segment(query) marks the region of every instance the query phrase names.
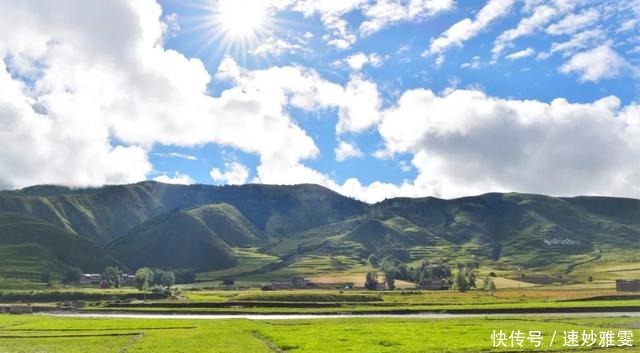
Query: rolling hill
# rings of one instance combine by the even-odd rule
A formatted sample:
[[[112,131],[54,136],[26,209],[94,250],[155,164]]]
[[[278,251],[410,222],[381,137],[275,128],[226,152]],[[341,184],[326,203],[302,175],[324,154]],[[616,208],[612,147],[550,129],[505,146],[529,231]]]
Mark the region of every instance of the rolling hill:
[[[102,249],[88,240],[59,227],[31,217],[12,213],[0,213],[0,276],[35,279],[44,271],[50,271],[58,275],[62,274],[68,266],[78,267],[91,272],[102,271],[104,267],[112,265],[123,267],[122,263],[110,256]]]
[[[237,264],[234,252],[231,247],[265,243],[264,234],[255,227],[239,212],[232,206],[225,204],[211,204],[180,211],[176,211],[156,217],[134,228],[126,235],[118,238],[106,247],[107,251],[130,267],[135,268],[146,266],[165,268],[195,269],[200,271],[222,269],[231,267]]]
[[[450,262],[473,261],[488,269],[516,275],[524,271],[558,277],[568,277],[578,268],[606,261],[639,261],[640,239],[640,200],[602,197],[584,197],[564,198],[513,193],[503,194],[495,193],[449,200],[434,198],[397,198],[370,205],[343,196],[317,185],[276,186],[270,185],[215,186],[201,185],[183,186],[149,182],[137,184],[76,189],[54,186],[37,186],[20,190],[0,192],[0,212],[13,216],[0,218],[0,238],[11,236],[9,259],[17,261],[43,257],[61,266],[83,263],[83,252],[98,258],[107,254],[131,268],[149,266],[177,269],[193,269],[208,273],[208,278],[216,278],[229,273],[250,278],[286,277],[294,273],[309,275],[342,271],[356,271],[367,268],[370,254],[412,265],[425,260]],[[66,239],[82,240],[91,251],[56,252],[41,234],[56,232]],[[18,232],[10,218],[25,217]]]

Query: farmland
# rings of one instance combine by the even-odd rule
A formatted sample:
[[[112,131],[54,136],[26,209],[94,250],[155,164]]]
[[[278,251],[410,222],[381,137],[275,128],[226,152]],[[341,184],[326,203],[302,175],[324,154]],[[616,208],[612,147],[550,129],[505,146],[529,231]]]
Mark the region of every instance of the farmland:
[[[548,347],[550,335],[554,332],[593,330],[597,332],[611,330],[615,332],[632,329],[636,338],[640,333],[640,318],[573,318],[551,317],[452,319],[420,320],[416,319],[335,319],[313,320],[267,320],[263,321],[235,320],[91,319],[2,315],[0,319],[0,351],[4,353],[66,352],[146,352],[167,353],[182,352],[259,353],[266,352],[329,353],[354,352],[406,353],[429,352],[463,352],[514,351],[504,347],[493,348],[491,335],[494,330],[502,330],[508,332],[520,330],[524,332],[540,330],[546,338],[545,345],[538,349],[528,345],[516,351],[567,351],[582,350],[564,346],[560,337],[555,345]],[[606,352],[635,351],[630,348],[601,350]],[[597,348],[590,352],[600,352]]]

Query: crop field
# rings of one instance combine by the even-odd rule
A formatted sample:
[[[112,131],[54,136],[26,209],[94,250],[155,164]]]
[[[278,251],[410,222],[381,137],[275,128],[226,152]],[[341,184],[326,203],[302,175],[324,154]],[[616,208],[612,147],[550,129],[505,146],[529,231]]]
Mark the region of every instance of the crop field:
[[[584,351],[585,347],[564,347],[563,332],[573,331],[617,332],[630,330],[635,338],[640,336],[640,318],[571,318],[553,317],[446,319],[343,319],[250,321],[246,320],[110,319],[67,318],[40,316],[18,316],[0,315],[0,353],[116,353],[120,352],[189,353],[207,352],[216,353],[267,353],[271,352],[326,353],[359,352],[382,353],[455,352],[572,351]],[[499,347],[495,347],[491,336],[494,331],[541,331],[543,339],[541,347],[536,348],[526,341],[522,348]],[[589,352],[638,352],[636,347],[600,349],[594,347]],[[553,332],[558,335],[550,346]]]

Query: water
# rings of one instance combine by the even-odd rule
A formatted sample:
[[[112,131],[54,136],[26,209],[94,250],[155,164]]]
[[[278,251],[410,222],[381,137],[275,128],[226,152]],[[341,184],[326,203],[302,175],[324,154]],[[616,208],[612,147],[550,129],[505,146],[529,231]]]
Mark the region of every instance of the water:
[[[76,318],[103,318],[126,319],[174,319],[197,320],[222,320],[235,319],[258,320],[292,320],[325,319],[380,318],[409,319],[441,319],[464,318],[503,317],[521,317],[525,316],[536,317],[584,317],[588,318],[603,317],[640,317],[640,312],[623,312],[571,313],[537,313],[525,314],[521,313],[513,314],[492,313],[484,314],[462,314],[438,313],[394,314],[334,314],[330,315],[304,314],[280,314],[272,315],[250,314],[239,314],[235,315],[221,314],[163,314],[117,313],[77,313],[55,312],[33,314],[37,315]]]

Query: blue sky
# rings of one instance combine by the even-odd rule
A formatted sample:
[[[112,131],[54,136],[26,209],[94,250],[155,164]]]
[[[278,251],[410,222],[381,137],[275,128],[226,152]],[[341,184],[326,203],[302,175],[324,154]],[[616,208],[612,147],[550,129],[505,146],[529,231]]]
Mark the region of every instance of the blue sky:
[[[0,131],[8,148],[0,153],[0,186],[11,189],[41,182],[82,186],[153,179],[173,183],[233,184],[251,182],[285,184],[313,182],[371,203],[393,196],[424,196],[455,197],[494,191],[509,191],[569,195],[588,194],[640,197],[640,84],[640,1],[572,0],[354,0],[332,1],[290,0],[140,0],[116,0],[107,4],[94,0],[76,8],[51,1],[12,6],[10,2],[0,2],[6,28],[0,42],[0,87],[10,92],[0,103]]]

